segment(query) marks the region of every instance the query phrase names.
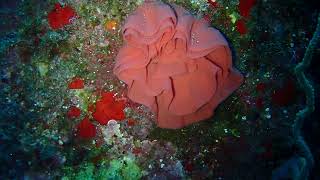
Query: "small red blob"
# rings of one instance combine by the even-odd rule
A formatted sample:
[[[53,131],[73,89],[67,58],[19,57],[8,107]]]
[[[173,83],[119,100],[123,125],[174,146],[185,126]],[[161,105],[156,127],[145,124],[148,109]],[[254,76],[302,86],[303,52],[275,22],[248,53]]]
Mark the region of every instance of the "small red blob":
[[[134,126],[136,123],[136,121],[132,119],[129,119],[127,123],[129,127],[130,126]]]
[[[263,103],[263,98],[262,97],[258,97],[255,102],[256,107],[259,109],[263,108],[264,102]]]
[[[66,6],[62,7],[61,4],[57,3],[56,2],[55,7],[48,15],[48,21],[51,28],[55,30],[63,27],[66,25],[70,24],[72,21],[72,19],[76,17],[76,13],[75,12],[70,6]]]
[[[110,92],[103,92],[102,95],[101,99],[98,101],[97,100],[95,112],[92,114],[94,119],[98,121],[100,124],[105,125],[112,119],[117,120],[123,120],[125,117],[125,115],[123,111],[125,107],[125,103],[123,100],[117,101],[113,98],[114,94]]]
[[[84,88],[84,81],[80,78],[77,77],[73,78],[73,80],[68,84],[68,88],[71,89],[80,89]]]
[[[210,15],[207,14],[203,16],[204,20],[210,23],[211,19]]]
[[[193,167],[191,162],[187,162],[185,165],[185,170],[189,172],[192,172],[193,168]]]
[[[279,89],[275,90],[272,95],[271,99],[273,104],[279,106],[286,106],[293,102],[295,99],[297,95],[296,93],[297,93],[294,82],[292,80],[288,80],[284,85],[284,86]]]
[[[138,147],[136,147],[132,149],[132,153],[136,155],[140,154],[141,152],[142,154],[142,148]]]
[[[240,15],[246,18],[248,18],[250,14],[250,12],[252,8],[256,3],[256,0],[240,0],[239,4],[239,8],[238,6],[240,13]]]
[[[242,35],[246,34],[248,30],[247,29],[245,22],[243,19],[240,19],[236,21],[236,28],[238,32]]]
[[[85,117],[77,126],[77,135],[81,138],[87,139],[92,138],[96,136],[96,127],[91,122],[88,117]]]
[[[208,0],[208,2],[212,8],[217,8],[218,6],[218,4],[216,0]]]
[[[258,83],[256,86],[256,91],[260,92],[264,92],[266,89],[266,84],[261,82],[262,83]]]
[[[70,108],[67,113],[67,117],[71,119],[72,118],[76,118],[80,116],[81,112],[82,111],[78,108],[74,106],[70,107]]]

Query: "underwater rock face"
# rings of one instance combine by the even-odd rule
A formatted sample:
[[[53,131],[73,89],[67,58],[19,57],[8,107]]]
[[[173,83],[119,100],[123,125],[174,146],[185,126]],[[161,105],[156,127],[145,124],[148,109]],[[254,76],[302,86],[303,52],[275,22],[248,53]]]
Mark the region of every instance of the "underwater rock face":
[[[301,86],[293,70],[303,59],[315,28],[318,11],[316,0],[306,1],[289,0],[285,1],[251,0],[226,1],[222,0],[158,0],[165,2],[176,3],[196,17],[203,19],[226,35],[232,53],[235,66],[245,74],[246,79],[242,86],[215,109],[214,116],[206,121],[198,122],[184,128],[175,130],[158,128],[153,122],[157,117],[146,107],[127,98],[128,86],[113,74],[116,56],[124,41],[120,26],[125,24],[124,19],[146,0],[119,1],[115,0],[94,1],[78,0],[59,1],[25,0],[0,0],[0,108],[0,179],[175,179],[237,179],[241,180],[266,179],[318,179],[320,175],[320,149],[318,116],[319,112],[319,60],[318,43],[313,43],[316,49],[308,51],[313,54],[311,65],[298,72],[304,73],[312,86]],[[167,57],[177,55],[177,50],[181,50],[182,58],[191,47],[193,38],[195,43],[194,47],[201,46],[202,39],[197,45],[197,37],[187,31],[185,52],[171,44],[167,46],[161,44],[155,48],[157,59],[153,58],[148,65],[148,76],[153,68],[165,64],[172,65],[171,60],[183,61],[183,59],[161,59],[162,52]],[[315,112],[310,116],[302,115],[305,120],[300,134],[305,136],[306,144],[301,137],[297,143],[292,133],[292,124],[306,105],[312,110],[314,105]],[[169,22],[167,29],[173,22],[175,31],[182,18],[192,19],[190,30],[199,28],[203,23],[186,13]],[[52,11],[57,15],[56,22],[62,28],[54,29],[48,16]],[[186,74],[176,75],[183,76],[196,72],[200,67],[188,64]],[[176,12],[178,8],[173,4],[168,12]],[[151,22],[149,14],[156,12],[146,12],[146,22]],[[306,145],[310,146],[311,156],[306,155]],[[189,83],[199,89],[204,88],[196,85],[197,81]],[[137,26],[144,28],[143,23],[138,22]],[[158,27],[163,28],[163,23],[158,23]],[[151,27],[145,32],[153,32]],[[189,58],[200,63],[196,58]],[[314,92],[315,105],[312,101]],[[169,84],[173,87],[178,84]]]
[[[232,67],[232,56],[227,42],[220,32],[215,29],[210,27],[204,20],[199,20],[195,18],[188,12],[180,6],[166,4],[156,1],[146,2],[137,9],[132,15],[128,17],[126,23],[123,28],[123,36],[126,43],[119,52],[114,69],[114,73],[123,81],[128,85],[128,97],[134,101],[148,106],[153,112],[157,114],[157,126],[164,128],[181,128],[190,124],[209,118],[213,113],[213,109],[236,89],[239,87],[243,79],[242,75]]]
[[[303,172],[306,171],[306,165],[307,167],[306,159],[302,157],[292,157],[279,167],[272,172],[272,180],[290,179],[295,180],[303,179],[305,177],[302,177]]]

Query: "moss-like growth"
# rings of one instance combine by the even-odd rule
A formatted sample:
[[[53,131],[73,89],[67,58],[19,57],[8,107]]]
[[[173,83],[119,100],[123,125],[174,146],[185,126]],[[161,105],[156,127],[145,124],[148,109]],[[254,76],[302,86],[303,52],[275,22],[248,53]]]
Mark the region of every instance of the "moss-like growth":
[[[76,179],[74,180],[83,179],[89,180],[92,179],[103,180],[107,179],[118,180],[137,180],[141,178],[142,176],[142,172],[140,168],[132,158],[128,157],[123,157],[122,159],[118,160],[119,159],[114,159],[110,161],[108,166],[101,164],[101,166],[99,166],[95,167],[93,163],[83,163],[80,167],[76,168],[68,167],[64,169],[64,175],[63,179],[66,180],[71,180]]]

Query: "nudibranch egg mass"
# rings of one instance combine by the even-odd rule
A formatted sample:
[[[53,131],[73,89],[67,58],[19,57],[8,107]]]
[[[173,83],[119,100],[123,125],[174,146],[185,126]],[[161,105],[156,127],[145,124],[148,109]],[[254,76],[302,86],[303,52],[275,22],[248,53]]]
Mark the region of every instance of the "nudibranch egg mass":
[[[156,122],[159,127],[174,129],[181,128],[196,122],[207,119],[212,116],[216,107],[235,90],[240,86],[243,81],[243,77],[232,65],[232,55],[228,43],[221,33],[216,29],[212,27],[203,19],[198,19],[194,17],[187,11],[183,8],[174,4],[168,4],[158,1],[146,1],[133,12],[127,19],[122,30],[124,42],[123,47],[119,50],[114,68],[114,73],[117,77],[128,85],[128,92],[127,96],[133,101],[144,105],[150,108],[156,115]]]

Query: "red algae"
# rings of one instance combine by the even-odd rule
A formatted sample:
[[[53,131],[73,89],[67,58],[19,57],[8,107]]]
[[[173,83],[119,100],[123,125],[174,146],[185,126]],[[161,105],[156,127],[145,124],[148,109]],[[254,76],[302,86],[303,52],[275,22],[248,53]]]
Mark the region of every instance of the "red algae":
[[[241,16],[242,16],[242,18],[238,20],[237,20],[236,24],[236,28],[238,32],[242,35],[246,34],[248,31],[245,23],[247,22],[243,19],[248,19],[250,17],[250,13],[252,8],[256,3],[256,0],[240,0],[238,8]]]
[[[266,83],[261,83],[263,82],[259,83],[256,85],[256,91],[261,92],[265,92],[267,86]]]
[[[67,117],[70,119],[79,117],[81,114],[81,110],[77,107],[74,106],[70,107],[70,108],[67,113]]]
[[[240,0],[239,6],[238,6],[241,17],[242,16],[246,18],[249,18],[250,14],[250,12],[252,8],[256,3],[256,0]]]
[[[191,162],[189,160],[185,165],[185,169],[186,171],[191,172],[193,171],[193,166]]]
[[[259,109],[263,108],[264,104],[263,98],[262,97],[258,97],[255,101],[255,104],[258,109]]]
[[[136,155],[143,153],[142,152],[142,148],[138,147],[136,147],[132,149],[132,153]]]
[[[218,6],[218,2],[215,0],[208,0],[208,2],[210,5],[210,7],[215,8],[219,7]]]
[[[96,136],[96,128],[94,124],[89,120],[89,117],[85,117],[77,126],[77,135],[81,138],[87,139],[92,138]]]
[[[57,3],[56,2],[55,7],[48,15],[48,21],[51,28],[55,30],[63,27],[66,25],[70,24],[75,17],[76,17],[76,13],[75,12],[71,7],[67,5],[63,7],[62,6],[60,3]]]
[[[84,82],[81,78],[77,77],[73,78],[73,80],[68,84],[68,88],[71,89],[83,89],[84,87]]]
[[[123,100],[117,101],[115,99],[113,96],[114,96],[114,94],[110,92],[103,92],[102,95],[101,99],[97,101],[96,106],[95,112],[93,112],[93,118],[97,121],[102,125],[106,125],[111,119],[118,120],[123,120],[125,117],[125,115],[123,111],[125,107],[125,103]]]
[[[246,34],[248,31],[244,20],[242,19],[240,19],[236,21],[236,28],[238,32],[242,35]]]
[[[130,126],[134,126],[136,124],[136,120],[132,119],[128,119],[127,123],[129,127]]]

